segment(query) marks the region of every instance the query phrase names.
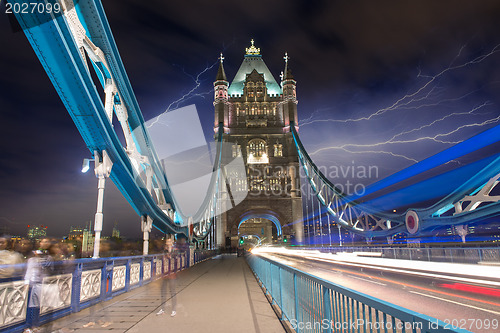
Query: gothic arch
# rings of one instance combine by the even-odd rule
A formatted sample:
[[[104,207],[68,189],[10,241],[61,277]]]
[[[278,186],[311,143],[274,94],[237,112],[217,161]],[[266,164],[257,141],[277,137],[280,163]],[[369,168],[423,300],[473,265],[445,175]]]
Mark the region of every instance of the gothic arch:
[[[276,226],[278,238],[282,235],[282,229],[281,224],[278,218],[274,212],[270,211],[248,211],[240,217],[240,220],[238,224],[238,230],[241,225],[241,224],[250,219],[257,218],[259,218],[266,219],[270,221]]]

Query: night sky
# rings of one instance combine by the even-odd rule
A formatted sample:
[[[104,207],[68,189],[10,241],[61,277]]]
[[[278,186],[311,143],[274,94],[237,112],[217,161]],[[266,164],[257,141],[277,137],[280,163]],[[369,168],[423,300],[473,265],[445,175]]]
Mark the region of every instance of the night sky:
[[[145,119],[150,119],[169,109],[196,103],[208,141],[213,139],[212,85],[217,71],[217,59],[223,51],[226,74],[231,81],[242,62],[245,48],[253,37],[277,82],[284,67],[283,55],[287,51],[297,86],[301,138],[316,164],[323,166],[378,166],[378,176],[358,181],[369,184],[499,123],[500,117],[500,42],[499,28],[500,6],[499,0],[387,1],[138,1],[115,1],[104,0],[103,4],[121,56]],[[0,18],[1,67],[0,118],[0,225],[6,225],[13,234],[25,235],[27,224],[47,225],[49,236],[67,235],[70,225],[82,225],[94,218],[98,183],[92,172],[80,173],[82,160],[90,154],[23,33],[12,31],[3,3]],[[124,236],[140,237],[140,220],[112,183],[107,181],[104,214],[104,235],[109,236],[115,221]],[[194,89],[189,98],[181,98]],[[335,183],[342,183],[341,179],[330,179]]]

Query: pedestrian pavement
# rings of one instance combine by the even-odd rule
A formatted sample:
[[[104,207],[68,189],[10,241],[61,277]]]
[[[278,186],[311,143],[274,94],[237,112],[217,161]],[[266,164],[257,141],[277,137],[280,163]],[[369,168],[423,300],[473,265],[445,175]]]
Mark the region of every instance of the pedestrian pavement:
[[[263,333],[286,332],[243,257],[227,254],[217,256],[177,273],[175,284],[175,296],[177,301],[176,316],[171,316],[172,295],[167,288],[165,298],[167,304],[161,304],[162,278],[111,299],[54,321],[51,330],[55,332],[77,332],[81,333],[106,332],[152,333],[157,332],[178,332]],[[159,309],[165,309],[165,314],[157,315]],[[90,322],[96,324],[83,327]]]

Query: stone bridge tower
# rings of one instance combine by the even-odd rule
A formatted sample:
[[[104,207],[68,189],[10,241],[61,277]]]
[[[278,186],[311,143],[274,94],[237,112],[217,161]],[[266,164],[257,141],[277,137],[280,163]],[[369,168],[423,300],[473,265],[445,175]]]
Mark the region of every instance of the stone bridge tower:
[[[259,48],[255,47],[252,39],[251,45],[246,51],[242,64],[230,84],[227,80],[221,55],[217,77],[214,83],[215,97],[214,101],[215,113],[214,131],[217,138],[220,123],[223,123],[224,134],[223,139],[232,148],[227,150],[223,159],[227,161],[233,158],[242,157],[245,164],[246,174],[238,174],[227,171],[227,187],[221,189],[224,195],[230,198],[237,193],[248,193],[243,201],[227,209],[218,216],[217,227],[217,241],[220,246],[236,246],[240,237],[248,236],[252,239],[259,239],[264,243],[275,241],[295,240],[295,242],[303,242],[303,215],[300,187],[299,164],[290,126],[296,126],[298,131],[297,110],[296,83],[288,66],[288,57],[285,53],[285,68],[279,85],[264,62]]]

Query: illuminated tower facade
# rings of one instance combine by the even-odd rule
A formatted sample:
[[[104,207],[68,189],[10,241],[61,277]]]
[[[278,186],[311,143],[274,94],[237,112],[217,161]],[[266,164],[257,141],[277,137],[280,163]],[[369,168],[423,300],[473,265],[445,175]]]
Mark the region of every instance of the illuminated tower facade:
[[[237,246],[239,238],[247,236],[265,243],[295,239],[296,243],[302,241],[303,236],[302,207],[298,157],[290,127],[294,125],[298,131],[297,110],[296,83],[288,66],[288,56],[285,55],[285,69],[281,77],[281,84],[278,84],[263,60],[259,48],[256,48],[252,39],[251,47],[247,48],[242,64],[230,84],[225,73],[222,54],[216,81],[214,83],[215,96],[214,101],[215,115],[214,132],[218,138],[219,124],[223,124],[223,140],[231,145],[232,149],[226,152],[224,158],[229,162],[232,158],[243,157],[247,174],[237,174],[229,170],[226,175],[229,186],[221,189],[230,202],[235,193],[248,191],[246,198],[240,203],[229,209],[224,209],[217,224],[219,245],[227,245]]]

